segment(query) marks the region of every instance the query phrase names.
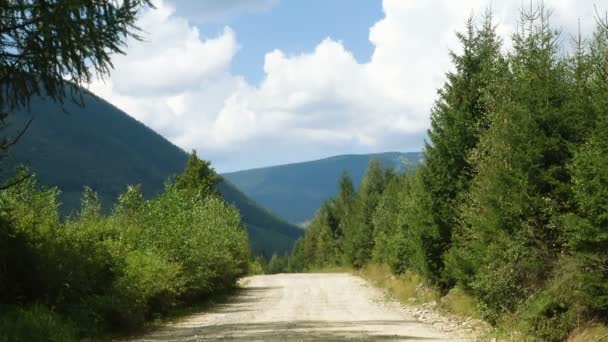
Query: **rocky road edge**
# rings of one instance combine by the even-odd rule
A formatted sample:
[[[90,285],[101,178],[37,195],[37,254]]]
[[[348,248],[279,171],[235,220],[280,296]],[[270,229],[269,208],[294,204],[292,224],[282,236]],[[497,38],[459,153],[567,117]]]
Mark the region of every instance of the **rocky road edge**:
[[[408,303],[403,303],[397,300],[387,289],[376,286],[373,282],[366,280],[367,282],[381,291],[382,295],[379,305],[384,306],[391,306],[408,316],[412,317],[416,320],[422,323],[428,324],[441,331],[465,340],[476,341],[482,341],[492,330],[491,325],[484,321],[479,319],[452,314],[438,309],[438,303],[434,301],[418,305],[413,297]]]

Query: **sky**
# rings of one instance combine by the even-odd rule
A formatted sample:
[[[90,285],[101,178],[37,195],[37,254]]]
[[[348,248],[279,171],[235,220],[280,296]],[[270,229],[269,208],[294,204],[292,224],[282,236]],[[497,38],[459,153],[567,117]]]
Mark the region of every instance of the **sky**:
[[[143,41],[129,40],[126,54],[113,56],[114,69],[110,75],[92,82],[89,89],[156,131],[178,146],[188,151],[196,149],[200,157],[211,161],[217,171],[224,172],[317,159],[340,154],[422,150],[430,122],[430,109],[450,67],[449,51],[459,51],[455,32],[462,31],[466,19],[472,15],[478,19],[490,5],[493,9],[505,49],[509,49],[509,38],[516,29],[518,16],[522,0],[297,0],[154,0],[155,9],[144,10],[137,24],[143,29]],[[551,10],[553,26],[562,31],[562,40],[565,47],[580,25],[583,36],[593,32],[596,12],[608,10],[608,0],[545,0],[544,4]]]

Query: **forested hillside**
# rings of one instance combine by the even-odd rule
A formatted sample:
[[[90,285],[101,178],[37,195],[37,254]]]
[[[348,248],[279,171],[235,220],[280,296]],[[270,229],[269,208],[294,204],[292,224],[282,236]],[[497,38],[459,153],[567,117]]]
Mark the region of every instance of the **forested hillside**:
[[[227,173],[222,176],[234,184],[249,197],[289,221],[298,224],[303,223],[311,219],[316,211],[323,202],[336,194],[335,183],[344,171],[348,172],[357,186],[362,179],[368,163],[371,159],[376,159],[384,166],[403,171],[407,168],[413,170],[421,162],[422,154],[417,152],[407,153],[390,152],[386,153],[363,155],[344,155],[313,161]]]
[[[289,259],[289,268],[299,271],[333,265],[350,265],[358,268],[372,262],[389,264],[395,274],[414,273],[443,293],[457,287],[473,298],[482,317],[491,323],[542,341],[563,340],[573,330],[590,321],[608,321],[608,66],[608,20],[597,18],[598,25],[592,37],[574,38],[569,54],[564,54],[548,11],[541,7],[522,11],[517,33],[512,37],[499,37],[491,13],[487,13],[479,26],[469,19],[466,31],[458,34],[462,52],[452,54],[453,72],[449,72],[431,113],[432,126],[424,153],[425,162],[412,175],[396,174],[372,162],[357,192],[347,175],[340,182],[338,195],[323,205]],[[502,39],[511,39],[512,48],[505,52]]]
[[[4,172],[11,171],[15,165],[26,164],[43,185],[59,187],[58,201],[63,215],[79,209],[81,193],[86,185],[98,193],[104,213],[110,210],[120,194],[124,192],[128,185],[140,185],[144,196],[148,198],[161,192],[167,179],[183,170],[187,160],[187,154],[158,134],[112,105],[92,94],[84,93],[81,104],[68,100],[62,105],[39,97],[35,97],[28,108],[11,114],[9,130],[15,132],[24,127],[30,118],[34,119],[25,134],[10,151],[4,165]],[[256,253],[270,254],[290,249],[294,240],[301,235],[301,230],[281,220],[248,198],[228,182],[219,182],[218,188],[224,198],[238,208],[250,233],[252,247]]]

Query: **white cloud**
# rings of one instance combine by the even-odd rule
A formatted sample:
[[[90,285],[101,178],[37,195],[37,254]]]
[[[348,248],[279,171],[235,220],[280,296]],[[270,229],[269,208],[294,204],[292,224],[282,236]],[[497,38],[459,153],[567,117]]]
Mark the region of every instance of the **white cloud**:
[[[264,65],[265,77],[259,85],[248,84],[241,76],[229,74],[229,66],[238,49],[236,34],[228,27],[218,37],[204,38],[196,27],[175,13],[172,6],[159,0],[156,4],[158,8],[143,15],[141,25],[148,33],[147,42],[132,42],[127,55],[115,58],[116,69],[107,83],[95,82],[91,89],[185,149],[197,148],[201,155],[212,160],[221,171],[308,159],[342,153],[420,149],[429,121],[429,111],[450,65],[448,49],[459,49],[454,32],[463,28],[465,20],[473,11],[482,12],[489,1],[478,0],[460,1],[446,0],[424,1],[402,0],[383,0],[384,17],[370,28],[369,38],[375,49],[369,61],[359,63],[342,43],[328,38],[320,42],[313,51],[297,55],[288,55],[279,49],[266,53]],[[554,21],[568,31],[577,26],[577,16],[591,22],[594,10],[592,1],[559,0],[545,3],[554,9]],[[515,16],[521,1],[509,0],[493,5],[499,24],[499,31],[508,42],[516,24]],[[206,7],[220,2],[204,1]],[[238,7],[246,1],[229,2]],[[592,27],[585,26],[582,31],[590,32]]]
[[[116,55],[113,60],[115,68],[112,74],[112,82],[115,86],[115,90],[122,94],[133,95],[157,95],[176,94],[199,87],[201,81],[220,77],[226,72],[233,57],[239,48],[234,33],[230,28],[225,28],[221,35],[210,39],[202,36],[197,28],[190,25],[187,20],[173,15],[175,9],[163,2],[157,2],[157,9],[148,12],[143,16],[138,24],[145,32],[145,42],[131,42],[127,55]]]

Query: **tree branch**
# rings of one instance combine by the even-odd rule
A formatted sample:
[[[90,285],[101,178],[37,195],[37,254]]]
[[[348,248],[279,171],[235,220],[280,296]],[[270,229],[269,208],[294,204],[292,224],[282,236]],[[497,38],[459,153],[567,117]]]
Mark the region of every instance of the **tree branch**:
[[[23,176],[20,178],[8,184],[7,184],[0,186],[0,191],[4,191],[21,183],[28,179],[32,176],[32,174],[28,174],[24,176]]]
[[[608,15],[607,13],[605,19],[601,16],[597,6],[598,5],[594,5],[596,14],[596,20],[599,26],[605,30],[608,31]]]
[[[15,145],[25,133],[30,126],[34,119],[34,117],[30,118],[25,126],[19,133],[12,141],[2,145],[0,148],[3,150],[5,150]]]

